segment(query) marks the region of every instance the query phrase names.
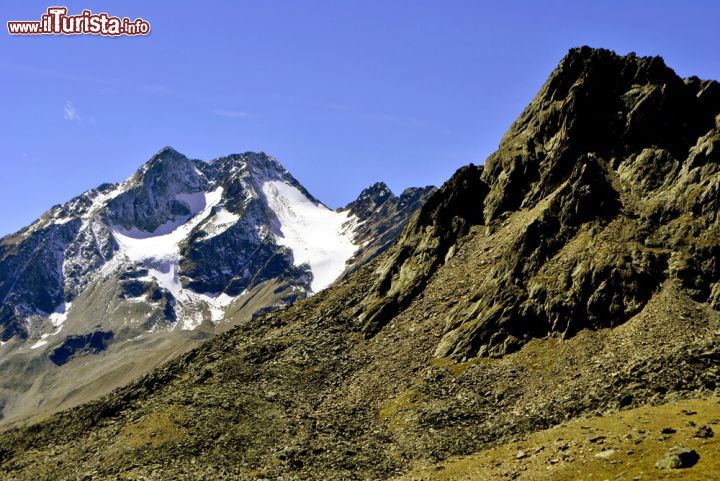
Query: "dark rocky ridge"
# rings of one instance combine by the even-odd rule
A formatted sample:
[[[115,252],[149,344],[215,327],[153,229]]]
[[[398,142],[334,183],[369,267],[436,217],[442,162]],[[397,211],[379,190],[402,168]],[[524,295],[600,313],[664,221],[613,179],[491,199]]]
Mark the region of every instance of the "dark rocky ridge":
[[[358,311],[359,320],[364,323],[363,330],[366,336],[372,336],[402,309],[406,306],[413,297],[423,290],[428,279],[443,261],[446,254],[459,237],[465,234],[470,226],[481,222],[482,212],[476,198],[487,191],[487,186],[479,179],[483,168],[471,165],[461,169],[437,191],[427,201],[410,221],[388,256],[386,256],[378,270],[378,277],[371,291]]]
[[[348,204],[343,210],[347,210],[358,219],[358,226],[356,230],[356,240],[362,246],[355,254],[351,260],[345,275],[350,274],[370,260],[386,251],[401,234],[412,214],[420,208],[436,189],[431,186],[419,188],[407,188],[398,196],[394,195],[385,183],[379,182],[362,191],[356,200]]]
[[[0,244],[0,297],[2,301],[0,308],[0,341],[6,341],[15,335],[25,337],[27,333],[21,318],[17,317],[14,305],[22,309],[52,312],[58,304],[62,302],[64,294],[63,283],[63,275],[61,269],[63,252],[71,243],[79,228],[79,221],[60,225],[53,225],[32,233],[22,242],[15,242],[13,238],[5,238]],[[36,287],[43,286],[42,290]]]
[[[8,479],[42,479],[80,474],[95,480],[119,477],[158,479],[390,479],[414,465],[471,453],[574,418],[683,398],[717,396],[720,377],[717,246],[720,241],[717,219],[719,173],[716,83],[676,77],[658,58],[620,57],[606,50],[572,49],[484,166],[463,167],[414,215],[396,244],[338,285],[285,310],[239,323],[236,328],[106,397],[35,425],[9,431],[0,436],[0,472]]]
[[[495,276],[475,288],[468,304],[459,303],[447,317],[445,334],[435,353],[440,356],[502,355],[521,346],[531,338],[554,334],[570,336],[582,329],[617,325],[638,312],[668,276],[677,276],[703,300],[708,300],[718,280],[717,253],[716,225],[718,154],[717,141],[720,106],[720,86],[717,82],[678,78],[659,58],[620,57],[611,52],[584,47],[570,51],[485,164],[483,171],[474,174],[477,185],[463,202],[476,210],[468,216],[454,207],[455,218],[434,229],[439,213],[413,221],[383,268],[384,273],[362,312],[369,332],[394,316],[428,277],[449,248],[433,229],[457,238],[457,225],[486,225],[493,229],[509,212],[542,209],[513,242],[513,247],[498,263]],[[561,260],[564,248],[581,232],[590,232],[584,248]],[[613,242],[615,248],[600,257],[596,246]],[[670,258],[683,259],[683,268],[671,273]],[[548,273],[558,274],[558,279],[547,280]],[[450,181],[452,191],[462,190]]]
[[[129,182],[132,186],[109,202],[104,217],[113,225],[119,225],[127,229],[135,228],[148,232],[152,232],[165,223],[180,217],[189,216],[193,213],[187,204],[176,199],[178,193],[190,194],[205,191],[208,186],[208,178],[199,171],[204,162],[189,159],[170,147],[165,147],[156,154],[131,177]]]

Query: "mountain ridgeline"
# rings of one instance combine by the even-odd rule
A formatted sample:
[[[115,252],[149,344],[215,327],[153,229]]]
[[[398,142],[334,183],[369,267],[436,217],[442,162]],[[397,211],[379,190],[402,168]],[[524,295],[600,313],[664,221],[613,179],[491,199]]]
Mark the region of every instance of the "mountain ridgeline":
[[[508,249],[494,260],[493,274],[467,291],[468,301],[459,303],[448,314],[443,336],[434,354],[441,356],[503,355],[522,346],[528,339],[554,334],[568,337],[585,328],[614,327],[638,313],[667,278],[674,278],[698,300],[717,307],[720,293],[717,234],[718,188],[717,165],[720,143],[720,87],[717,82],[678,78],[659,58],[619,57],[608,52],[582,49],[571,51],[503,139],[500,146],[482,167],[468,167],[459,171],[422,210],[383,263],[379,279],[361,311],[365,321],[364,330],[370,334],[392,318],[427,279],[451,249],[457,237],[474,225],[487,226],[487,235],[500,235],[511,213],[521,210],[532,214],[527,223],[507,244]]]
[[[0,416],[11,419],[55,409],[84,399],[96,390],[102,392],[137,375],[161,361],[232,325],[224,316],[231,311],[235,321],[278,309],[327,287],[338,278],[385,250],[397,237],[408,218],[431,193],[433,188],[410,188],[397,197],[382,183],[372,185],[344,209],[332,210],[320,203],[276,160],[262,153],[248,153],[219,158],[208,162],[190,159],[169,147],[162,149],[122,184],[104,184],[52,209],[27,228],[0,240],[0,362],[4,375],[0,383]],[[68,382],[87,361],[97,366],[93,372],[83,371],[83,385]],[[102,357],[94,360],[86,355],[102,353]],[[99,387],[92,379],[104,380]]]
[[[283,310],[231,320],[234,328],[104,397],[32,425],[16,427],[0,435],[0,471],[4,479],[54,479],[60,476],[94,479],[358,479],[461,479],[443,471],[442,461],[474,459],[468,456],[575,418],[717,394],[720,378],[720,263],[719,195],[720,179],[720,85],[714,81],[678,77],[659,57],[620,56],[610,51],[585,47],[570,51],[482,166],[467,165],[427,198],[391,246],[378,255],[352,254],[369,262],[344,274],[340,282]],[[566,444],[523,447],[531,451],[491,461],[505,479],[577,479],[576,459],[587,455]],[[543,451],[554,457],[536,478],[518,462]],[[377,214],[362,197],[348,208],[356,216]],[[620,476],[627,465],[607,463],[602,479]],[[382,199],[385,189],[376,186],[366,193]],[[699,468],[708,455],[700,449]]]

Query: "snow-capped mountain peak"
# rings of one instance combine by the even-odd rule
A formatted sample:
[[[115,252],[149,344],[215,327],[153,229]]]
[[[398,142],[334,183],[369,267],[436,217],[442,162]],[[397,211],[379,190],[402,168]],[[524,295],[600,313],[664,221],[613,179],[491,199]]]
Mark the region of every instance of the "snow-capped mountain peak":
[[[223,320],[227,311],[237,323],[290,304],[323,289],[387,248],[397,237],[408,218],[430,194],[432,189],[411,189],[398,198],[383,184],[376,184],[343,209],[332,210],[311,195],[277,160],[263,153],[248,152],[205,161],[191,159],[166,146],[122,183],[101,185],[51,209],[30,226],[0,240],[0,359],[19,374],[7,382],[31,382],[40,372],[52,374],[79,356],[102,353],[108,368],[138,370],[137,362],[146,367],[142,355],[161,359],[191,335],[195,339],[228,327]],[[0,378],[0,408],[6,401],[2,393],[9,389]],[[95,374],[106,381],[104,366],[94,366]],[[12,402],[23,403],[20,396]]]
[[[115,292],[95,324],[118,328],[157,330],[193,329],[204,323],[216,324],[231,303],[252,297],[270,285],[275,286],[260,304],[252,302],[253,312],[277,308],[324,289],[372,252],[378,251],[391,240],[384,233],[404,223],[414,209],[404,209],[391,225],[379,225],[375,211],[395,198],[384,183],[374,184],[345,209],[331,210],[314,197],[275,159],[263,153],[236,154],[206,162],[189,158],[170,147],[164,147],[123,183],[102,185],[52,209],[30,227],[3,239],[0,254],[0,294],[3,300],[0,322],[0,340],[55,335],[53,321],[61,311],[64,325],[73,326],[93,304],[95,298],[88,295],[90,288]],[[84,320],[76,327],[84,329]]]
[[[277,160],[263,153],[234,154],[207,162],[190,159],[171,147],[164,147],[122,184],[103,184],[51,210],[28,229],[2,240],[4,244],[17,243],[20,257],[33,263],[32,248],[43,239],[45,262],[32,268],[43,275],[31,282],[29,272],[15,265],[18,256],[2,253],[0,268],[5,268],[5,278],[0,278],[6,318],[0,338],[4,341],[15,335],[34,337],[27,318],[51,315],[99,283],[115,282],[118,292],[116,311],[127,299],[147,305],[146,313],[123,320],[144,325],[152,330],[194,328],[206,321],[216,322],[223,316],[215,300],[220,296],[233,301],[281,278],[283,286],[260,309],[282,305],[324,289],[357,262],[359,250],[367,255],[369,219],[381,204],[395,198],[385,184],[378,183],[364,190],[358,200],[339,210],[331,210],[310,194]],[[42,283],[45,294],[39,295],[24,283]],[[401,224],[374,229],[374,239],[380,239],[384,231]],[[411,212],[410,208],[400,216],[403,223]],[[66,318],[74,315],[63,311]],[[56,244],[46,242],[51,237]]]

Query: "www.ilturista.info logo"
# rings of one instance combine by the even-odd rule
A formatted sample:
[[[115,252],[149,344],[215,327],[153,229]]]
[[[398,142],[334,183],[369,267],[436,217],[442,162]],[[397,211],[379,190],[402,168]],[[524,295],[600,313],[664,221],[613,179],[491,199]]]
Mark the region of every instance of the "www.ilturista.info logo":
[[[133,35],[148,35],[150,31],[150,23],[140,17],[134,20],[112,16],[105,13],[93,13],[89,10],[84,10],[78,15],[67,15],[68,9],[64,7],[49,7],[39,21],[7,21],[8,31],[11,35],[65,35],[88,34],[110,36]]]

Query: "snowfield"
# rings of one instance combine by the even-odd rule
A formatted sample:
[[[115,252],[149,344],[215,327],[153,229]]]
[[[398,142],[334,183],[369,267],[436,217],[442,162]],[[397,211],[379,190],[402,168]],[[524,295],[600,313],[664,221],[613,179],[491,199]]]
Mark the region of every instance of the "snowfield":
[[[235,298],[223,294],[211,293],[199,293],[183,288],[179,277],[180,245],[196,227],[202,224],[210,238],[223,232],[239,221],[239,216],[226,210],[222,202],[223,189],[219,187],[213,191],[176,195],[177,199],[191,207],[192,215],[176,219],[161,226],[153,232],[111,226],[111,232],[119,247],[120,258],[127,260],[117,263],[115,268],[125,269],[124,262],[141,263],[149,270],[145,280],[155,279],[161,287],[167,289],[177,301],[176,308],[179,321],[177,329],[194,329],[204,320],[199,306],[204,305],[208,308],[212,322],[221,320],[226,308]],[[277,244],[289,248],[292,252],[294,266],[308,265],[312,273],[311,292],[315,293],[327,287],[345,271],[346,263],[360,246],[353,243],[354,231],[357,220],[346,212],[336,212],[319,203],[313,202],[297,188],[282,180],[269,180],[266,176],[262,182],[262,192],[268,205],[280,222],[279,232],[273,232]]]
[[[63,303],[56,308],[54,312],[49,315],[48,318],[54,327],[60,328],[67,319],[68,312],[73,304],[71,303]]]
[[[148,232],[135,228],[128,230],[118,226],[113,226],[111,230],[122,252],[132,261],[141,261],[149,259],[159,260],[164,259],[169,260],[176,259],[179,255],[179,244],[189,235],[193,228],[205,219],[215,205],[219,203],[222,196],[222,190],[221,186],[214,191],[206,193],[202,192],[193,194],[180,194],[175,197],[190,206],[193,213],[189,216],[169,222],[159,227],[154,232]]]
[[[209,239],[221,234],[234,225],[240,218],[240,216],[227,210],[222,206],[208,221],[204,228],[208,233],[205,239]]]
[[[355,218],[346,212],[335,212],[321,204],[312,202],[299,189],[282,181],[270,180],[261,186],[269,206],[279,219],[281,232],[275,234],[275,239],[278,244],[290,248],[293,254],[293,263],[297,266],[308,264],[313,274],[311,289],[315,293],[327,287],[340,276],[345,269],[346,263],[360,247],[353,243]]]
[[[179,261],[179,245],[190,233],[194,228],[208,216],[214,206],[220,202],[223,189],[220,187],[211,192],[190,194],[179,194],[176,198],[188,204],[193,212],[190,216],[166,223],[151,233],[135,228],[128,230],[118,226],[113,226],[111,230],[120,248],[121,252],[127,256],[129,260],[136,262],[149,260],[156,261]]]
[[[179,279],[180,243],[187,238],[193,229],[212,215],[213,208],[219,204],[222,198],[223,187],[218,187],[215,191],[190,194],[180,194],[175,197],[189,205],[194,214],[165,224],[151,233],[134,228],[129,230],[114,225],[111,231],[120,248],[120,253],[132,262],[142,262],[149,270],[148,278],[154,278],[160,286],[172,293],[178,303],[179,328],[189,330],[196,328],[202,321],[202,316],[196,308],[199,303],[205,303],[210,311],[212,321],[219,321],[222,317],[224,310],[235,298],[225,295],[200,294],[183,288]],[[222,218],[222,226],[227,228],[232,221],[230,212]]]
[[[44,340],[48,335],[46,334],[44,334],[42,339],[38,341],[31,346],[30,347],[32,350],[40,348],[48,344],[48,341]]]

